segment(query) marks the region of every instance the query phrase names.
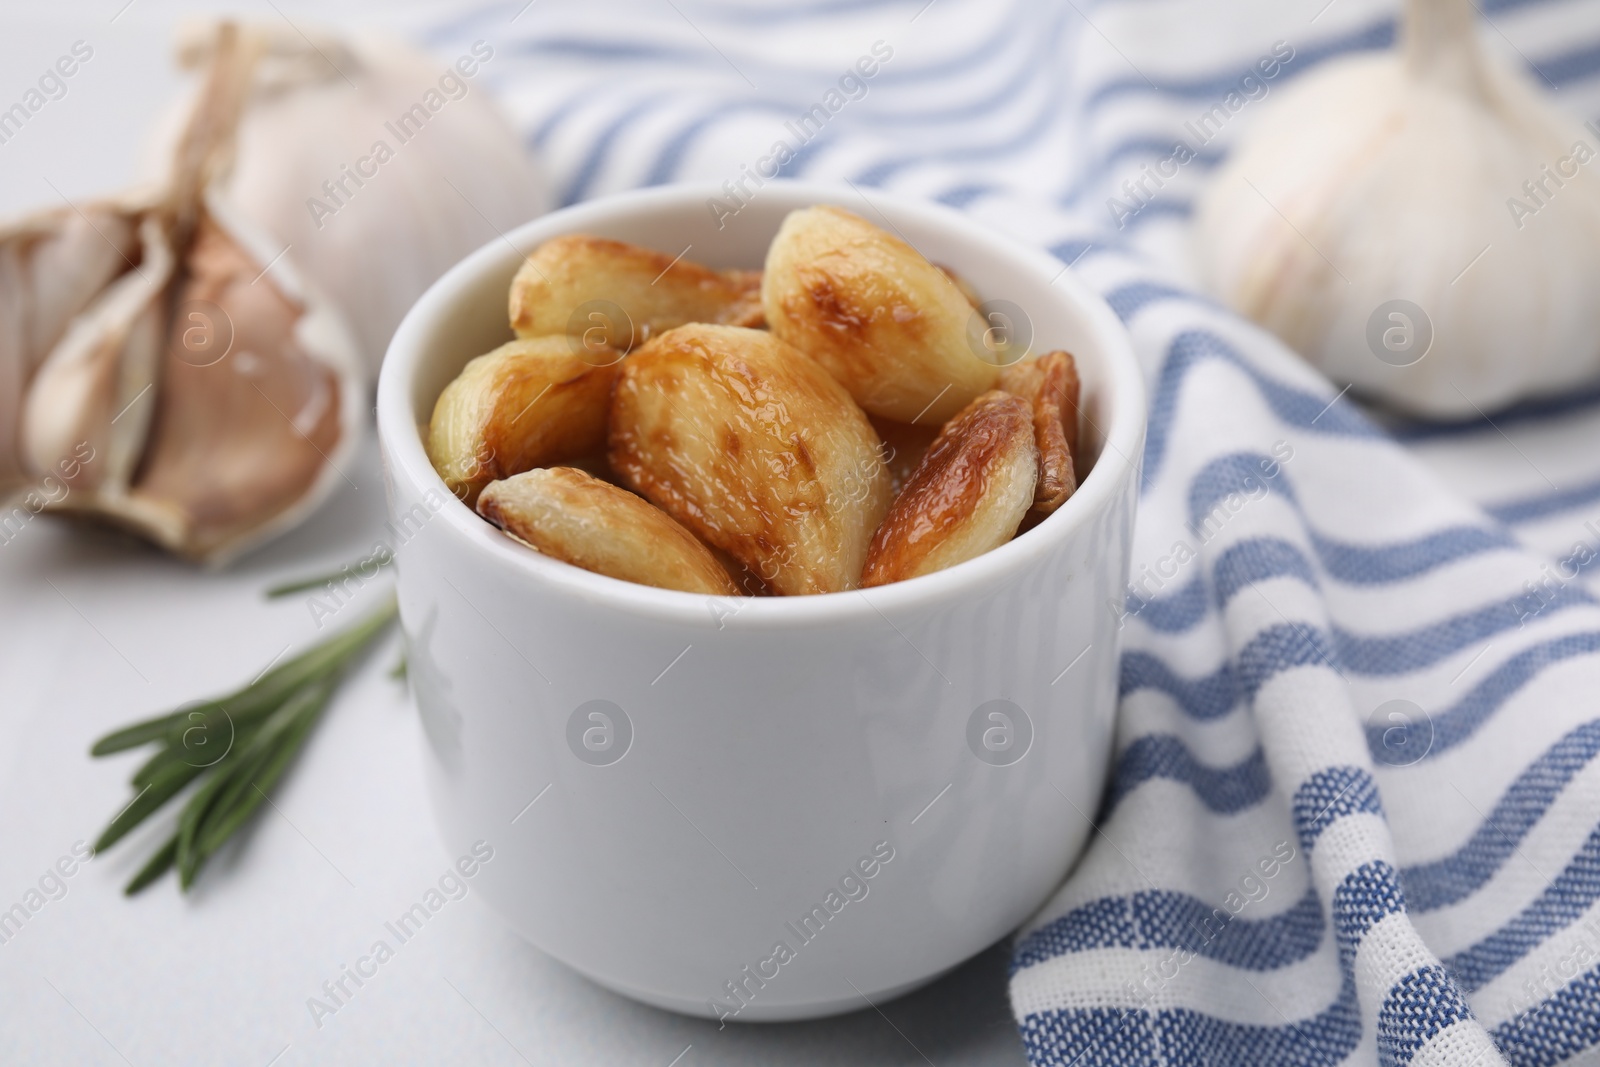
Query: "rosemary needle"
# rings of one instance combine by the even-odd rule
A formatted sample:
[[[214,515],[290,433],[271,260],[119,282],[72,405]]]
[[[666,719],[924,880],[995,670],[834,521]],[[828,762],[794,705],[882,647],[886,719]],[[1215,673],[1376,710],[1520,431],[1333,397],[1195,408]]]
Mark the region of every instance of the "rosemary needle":
[[[311,589],[325,587],[329,582],[338,583],[351,577],[350,570],[354,567],[359,569],[370,563],[378,569],[389,565],[393,562],[393,556],[389,554],[378,554],[351,565],[347,565],[338,571],[300,580],[295,580],[270,587],[265,593],[266,598],[274,599]],[[361,575],[363,579],[371,576]]]
[[[334,694],[347,669],[398,614],[393,595],[381,607],[352,626],[269,671],[235,692],[124,727],[99,739],[91,749],[92,756],[103,756],[148,744],[161,746],[133,775],[134,799],[104,828],[94,847],[96,853],[110,847],[197,779],[199,783],[184,802],[173,833],[126,886],[125,893],[135,894],[176,865],[181,888],[188,890],[205,861],[223,846],[249,819],[292,762]],[[220,743],[221,755],[205,747]]]

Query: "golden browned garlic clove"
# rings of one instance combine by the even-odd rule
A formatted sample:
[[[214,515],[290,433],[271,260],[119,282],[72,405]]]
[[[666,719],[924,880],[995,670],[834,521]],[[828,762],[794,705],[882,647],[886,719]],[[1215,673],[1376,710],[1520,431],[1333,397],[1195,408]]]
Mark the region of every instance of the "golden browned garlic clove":
[[[706,547],[670,516],[632,493],[571,467],[534,469],[487,485],[478,498],[477,511],[487,520],[539,552],[594,573],[659,588],[726,596],[740,593],[727,572]]]
[[[522,337],[571,334],[577,344],[627,351],[666,330],[692,322],[761,327],[760,271],[715,271],[694,262],[622,242],[585,235],[567,235],[544,242],[524,260],[510,289],[510,325]]]
[[[668,331],[627,357],[613,395],[609,439],[610,464],[621,479],[709,543],[734,557],[777,593],[787,595],[830,592],[856,587],[872,533],[888,507],[890,490],[879,441],[867,419],[843,388],[807,356],[762,330],[695,324]]]
[[[734,302],[728,305],[719,317],[713,321],[719,324],[766,330],[767,325],[761,298],[763,271],[759,269],[730,269],[718,272],[723,280],[738,295]],[[688,321],[706,321],[703,319],[692,319]]]
[[[982,304],[982,300],[974,288],[959,274],[951,268],[942,264],[934,265],[953,283],[972,307],[976,309]]]
[[[944,427],[874,535],[862,578],[862,586],[878,586],[934,572],[986,553],[1012,539],[1033,502],[1038,468],[1032,412],[1026,400],[995,390],[979,397]]]
[[[873,415],[902,422],[941,424],[998,381],[998,365],[980,356],[969,336],[976,312],[950,276],[900,239],[837,207],[819,206],[790,212],[769,248],[762,287],[762,303],[771,332],[813,357],[848,389],[859,405]]]
[[[438,397],[429,427],[426,451],[450,491],[472,507],[485,484],[543,466],[569,461],[603,449],[610,392],[621,354],[608,349],[578,355],[564,335],[512,341],[471,361]]]
[[[1000,389],[1029,401],[1033,411],[1037,447],[1040,455],[1040,470],[1034,505],[1035,510],[1045,514],[1051,513],[1070,497],[1077,487],[1078,424],[1080,381],[1073,357],[1065,351],[1057,350],[1032,360],[1026,360],[1002,371]]]

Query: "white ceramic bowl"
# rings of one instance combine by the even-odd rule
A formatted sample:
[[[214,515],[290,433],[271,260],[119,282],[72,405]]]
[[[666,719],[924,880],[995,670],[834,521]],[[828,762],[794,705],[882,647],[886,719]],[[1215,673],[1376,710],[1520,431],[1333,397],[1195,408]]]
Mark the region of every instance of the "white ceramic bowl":
[[[1108,770],[1118,672],[1118,633],[1144,429],[1143,386],[1123,328],[1109,309],[1056,261],[943,207],[821,185],[771,182],[720,229],[706,203],[719,188],[660,187],[582,204],[541,218],[484,247],[436,282],[406,317],[389,348],[378,389],[378,420],[397,543],[399,600],[413,682],[426,732],[434,810],[451,855],[494,850],[473,881],[492,908],[535,945],[602,985],[662,1008],[748,1020],[807,1018],[852,1009],[925,983],[1005,936],[1045,900],[1083,848]],[[1064,346],[1076,354],[1085,386],[1084,440],[1094,465],[1075,496],[1038,527],[993,552],[940,573],[865,591],[793,598],[719,599],[625,583],[562,564],[511,541],[451,496],[426,459],[421,434],[437,396],[467,360],[507,340],[507,287],[522,255],[552,236],[580,231],[630,241],[719,267],[757,267],[786,213],[814,203],[836,203],[901,233],[929,258],[957,269],[985,299],[1003,298],[1027,310],[1041,351]]]

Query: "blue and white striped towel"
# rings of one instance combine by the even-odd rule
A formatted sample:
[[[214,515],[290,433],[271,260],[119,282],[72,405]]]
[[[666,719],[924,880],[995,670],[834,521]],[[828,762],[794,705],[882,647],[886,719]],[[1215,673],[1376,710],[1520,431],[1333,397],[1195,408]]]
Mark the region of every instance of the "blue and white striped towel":
[[[1196,294],[1185,263],[1192,200],[1260,103],[1253,99],[1131,218],[1107,201],[1171,151],[1175,140],[1268,53],[1293,54],[1265,85],[1268,96],[1330,56],[1393,43],[1394,7],[1374,0],[1015,0],[799,0],[781,8],[736,0],[509,0],[423,32],[441,54],[485,37],[498,51],[484,72],[551,171],[564,201],[677,179],[735,179],[781,139],[795,151],[782,172],[934,197],[1049,248],[1101,291],[1131,329],[1151,382],[1152,408],[1125,654],[1114,779],[1091,848],[1058,894],[1017,937],[1010,994],[1025,1046],[1035,1064],[1547,1064],[1600,1056],[1600,611],[1580,571],[1600,553],[1600,392],[1455,428],[1381,427],[1272,338]],[[1536,68],[1578,119],[1600,116],[1600,5],[1590,0],[1483,0],[1486,41]],[[816,129],[789,126],[833,89],[837,111]],[[858,84],[840,78],[879,42],[877,70]]]

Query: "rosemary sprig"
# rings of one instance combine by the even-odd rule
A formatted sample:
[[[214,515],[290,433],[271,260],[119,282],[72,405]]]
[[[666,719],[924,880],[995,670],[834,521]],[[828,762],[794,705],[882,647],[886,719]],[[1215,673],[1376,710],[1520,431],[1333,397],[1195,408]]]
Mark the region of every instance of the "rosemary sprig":
[[[264,592],[267,599],[275,599],[310,589],[321,588],[331,582],[336,583],[351,577],[350,572],[352,567],[363,567],[370,563],[379,569],[393,564],[393,556],[380,549],[380,553],[344,567],[337,571],[303,579],[294,580],[270,587]],[[371,576],[360,576],[365,579]]]
[[[188,890],[204,863],[248,820],[293,761],[353,661],[398,617],[392,595],[382,607],[347,629],[272,669],[235,692],[133,724],[100,738],[90,750],[96,758],[152,743],[161,747],[132,774],[135,797],[104,829],[94,846],[96,853],[110,847],[197,779],[201,780],[182,806],[175,831],[124,889],[132,896],[176,865],[182,889]],[[213,757],[213,745],[224,737],[221,754]]]

